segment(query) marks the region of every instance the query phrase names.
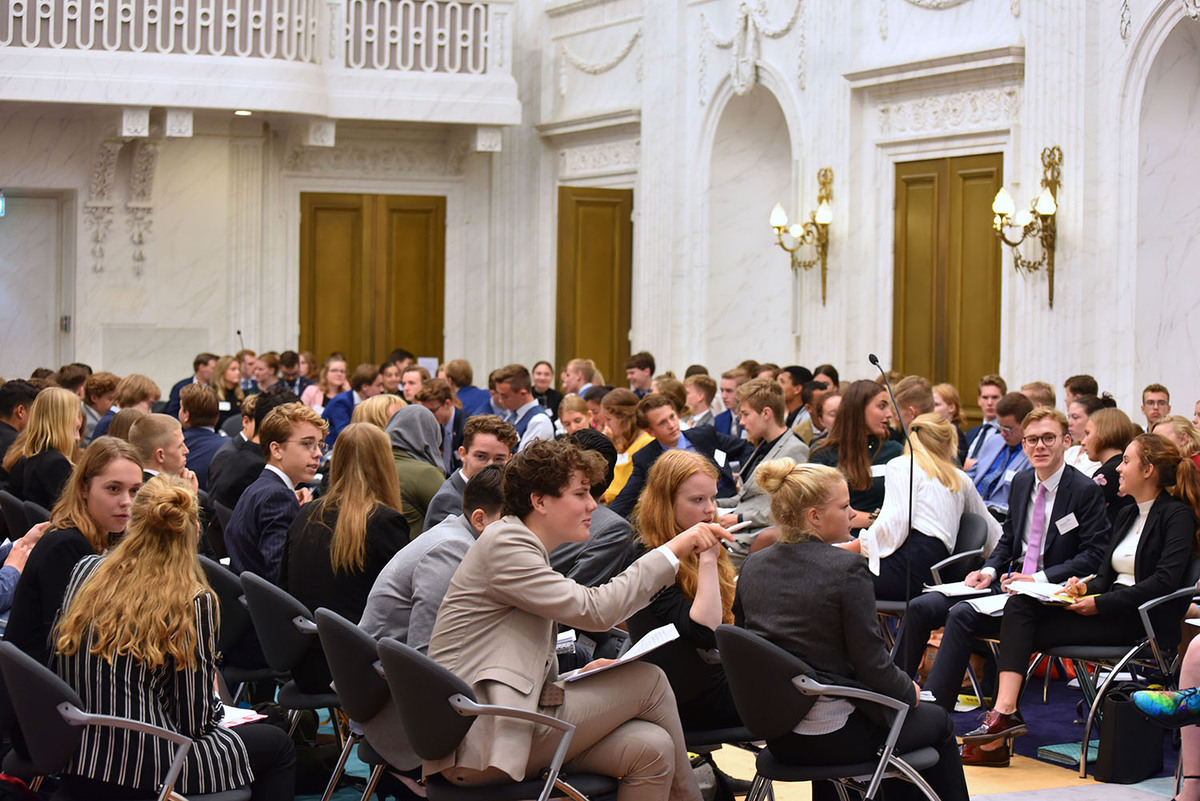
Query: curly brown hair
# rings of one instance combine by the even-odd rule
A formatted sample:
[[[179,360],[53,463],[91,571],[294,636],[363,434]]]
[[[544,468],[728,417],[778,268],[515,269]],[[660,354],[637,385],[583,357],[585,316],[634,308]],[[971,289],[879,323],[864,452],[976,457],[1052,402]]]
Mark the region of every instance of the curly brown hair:
[[[607,466],[603,457],[598,452],[582,449],[571,440],[536,440],[506,463],[502,479],[503,513],[524,519],[533,512],[531,495],[536,493],[558,497],[569,484],[575,471],[582,471],[587,482],[593,484],[604,481]]]

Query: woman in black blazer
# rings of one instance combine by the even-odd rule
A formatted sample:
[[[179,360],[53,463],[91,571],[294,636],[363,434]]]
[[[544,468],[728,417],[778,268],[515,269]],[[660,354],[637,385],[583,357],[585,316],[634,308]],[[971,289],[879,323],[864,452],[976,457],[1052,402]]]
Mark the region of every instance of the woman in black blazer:
[[[1102,408],[1091,414],[1085,424],[1082,446],[1089,459],[1102,465],[1092,475],[1093,481],[1103,489],[1109,523],[1114,529],[1118,513],[1135,503],[1132,497],[1120,492],[1118,467],[1122,461],[1125,449],[1138,433],[1134,425],[1123,411],[1113,408]]]
[[[1063,645],[1132,645],[1144,633],[1137,607],[1146,601],[1181,588],[1188,564],[1200,543],[1200,473],[1190,458],[1182,457],[1174,443],[1158,435],[1144,433],[1128,444],[1119,469],[1121,490],[1138,504],[1123,510],[1117,519],[1110,545],[1097,577],[1091,580],[1072,577],[1066,584],[1067,592],[1079,600],[1067,606],[1049,606],[1028,596],[1016,595],[1006,603],[1000,638],[999,685],[995,704],[982,725],[962,738],[964,743],[988,751],[1004,746],[1005,740],[1027,730],[1017,706],[1024,675],[1031,653]],[[1188,604],[1186,599],[1156,610],[1163,623],[1157,630],[1174,631]]]
[[[3,458],[3,466],[10,476],[10,491],[19,498],[39,504],[48,510],[54,506],[70,476],[77,453],[83,420],[82,405],[76,393],[57,387],[50,387],[39,392],[31,406],[29,422],[17,437]]]
[[[943,801],[966,801],[969,797],[958,753],[953,722],[945,710],[933,703],[919,703],[919,687],[894,664],[884,644],[876,618],[874,584],[865,559],[832,544],[849,540],[853,516],[848,487],[841,473],[829,467],[810,464],[798,465],[786,458],[767,462],[756,468],[755,479],[771,496],[771,515],[780,532],[780,542],[750,555],[745,561],[738,581],[733,612],[736,624],[760,635],[802,659],[813,668],[819,681],[864,687],[911,705],[897,743],[898,753],[930,745],[939,752],[938,764],[920,772]],[[773,755],[782,762],[801,766],[874,760],[888,732],[877,705],[858,707],[843,699],[824,698],[818,701],[793,732],[768,743]],[[906,797],[912,786],[890,781],[885,784],[887,798]],[[814,787],[814,798],[835,798],[827,782]]]
[[[312,610],[325,607],[354,622],[360,619],[376,577],[398,550],[409,542],[409,526],[401,510],[401,498],[388,437],[380,428],[369,423],[352,423],[340,433],[331,463],[329,492],[303,507],[287,532],[280,568],[279,585]],[[315,643],[311,653],[292,671],[299,686],[309,692],[327,692],[331,678],[322,651]]]

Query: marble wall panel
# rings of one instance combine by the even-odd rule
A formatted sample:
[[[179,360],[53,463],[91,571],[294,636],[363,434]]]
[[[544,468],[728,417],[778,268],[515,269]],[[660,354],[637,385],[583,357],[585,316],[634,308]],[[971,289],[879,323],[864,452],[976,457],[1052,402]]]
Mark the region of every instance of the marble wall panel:
[[[1048,0],[860,0],[853,4],[857,14],[854,25],[859,33],[855,40],[859,68],[907,62],[1021,43],[1022,34],[1022,6]]]
[[[58,286],[63,245],[61,230],[63,201],[60,197],[23,195],[10,191],[6,195],[6,213],[0,220],[0,375],[9,378],[26,377],[37,367],[57,368],[60,363],[58,325],[60,313]]]

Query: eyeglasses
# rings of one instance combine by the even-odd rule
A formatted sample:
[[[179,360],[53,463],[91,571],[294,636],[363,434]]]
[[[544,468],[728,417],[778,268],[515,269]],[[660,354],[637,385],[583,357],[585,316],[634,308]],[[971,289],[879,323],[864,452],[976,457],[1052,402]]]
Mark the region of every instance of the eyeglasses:
[[[1143,406],[1156,407],[1169,407],[1169,401],[1165,400],[1147,400],[1143,402]]]
[[[1012,426],[1008,427],[1004,426],[1000,426],[999,429],[1002,434],[1007,435],[1011,434],[1019,428],[1018,426]]]
[[[328,445],[322,441],[310,439],[305,439],[301,440],[287,440],[286,442],[297,444],[311,452],[316,452],[322,455],[326,454],[328,450]]]
[[[1039,442],[1048,447],[1053,445],[1061,435],[1052,433],[1048,433],[1040,436],[1029,436],[1023,437],[1022,442],[1027,446],[1031,448],[1036,447]]]

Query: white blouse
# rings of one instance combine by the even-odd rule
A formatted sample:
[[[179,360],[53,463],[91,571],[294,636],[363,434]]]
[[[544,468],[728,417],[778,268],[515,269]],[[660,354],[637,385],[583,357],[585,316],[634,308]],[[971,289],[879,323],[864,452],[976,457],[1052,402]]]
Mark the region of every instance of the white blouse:
[[[1102,462],[1096,462],[1090,459],[1087,454],[1082,445],[1076,444],[1066,450],[1064,458],[1065,463],[1075,468],[1091,478],[1102,465]]]
[[[912,523],[908,520],[910,456],[899,456],[887,463],[885,473],[885,497],[879,516],[869,529],[860,535],[861,552],[868,560],[869,567],[873,574],[879,575],[879,562],[899,549],[912,529],[943,542],[951,553],[954,549],[963,512],[973,512],[984,518],[989,526],[985,554],[990,553],[1002,534],[1001,526],[988,511],[972,481],[961,470],[957,471],[961,488],[955,493],[917,466],[913,482]]]
[[[1113,583],[1128,586],[1135,584],[1135,563],[1136,553],[1149,512],[1154,502],[1153,498],[1149,501],[1138,503],[1138,516],[1134,521],[1129,533],[1125,536],[1114,550],[1111,560],[1112,567],[1117,575]]]

